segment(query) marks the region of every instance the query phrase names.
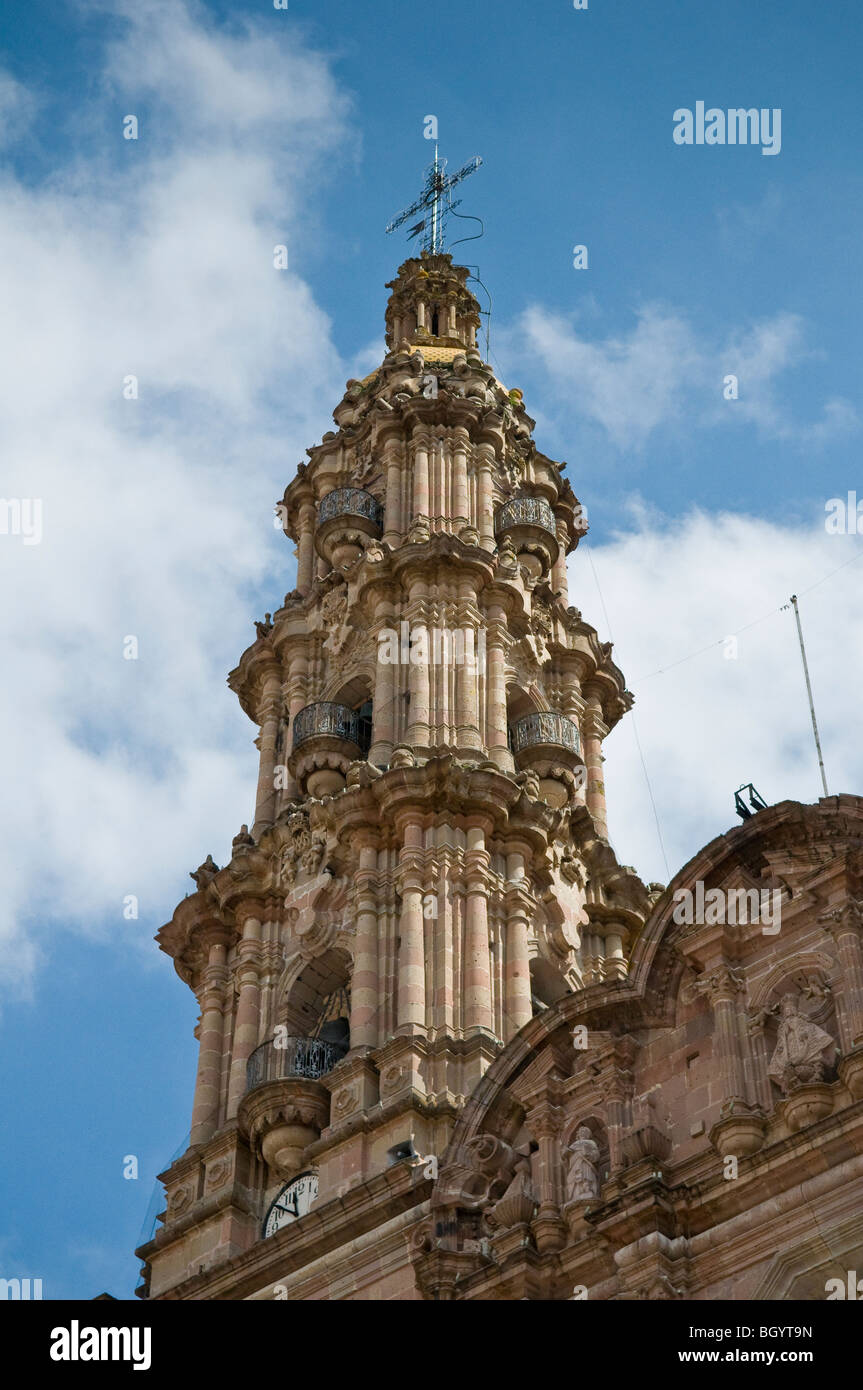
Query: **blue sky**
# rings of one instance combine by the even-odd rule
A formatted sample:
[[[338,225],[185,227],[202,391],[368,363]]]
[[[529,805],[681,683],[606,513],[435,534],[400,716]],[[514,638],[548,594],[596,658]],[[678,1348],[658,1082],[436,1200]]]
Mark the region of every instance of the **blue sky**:
[[[355,4],[291,0],[287,13],[256,3],[109,0],[71,6],[6,0],[0,51],[0,293],[8,312],[0,401],[3,495],[44,498],[45,536],[37,547],[0,535],[7,679],[0,704],[7,789],[0,1001],[8,1139],[0,1163],[0,1275],[43,1278],[47,1297],[132,1294],[135,1246],[156,1173],[188,1131],[196,1056],[194,1000],[151,941],[208,851],[221,863],[255,793],[253,731],[223,683],[262,615],[292,587],[294,561],[268,516],[306,446],[319,439],[346,381],[381,357],[385,287],[410,245],[383,228],[417,193],[431,152],[422,119],[434,113],[451,169],[479,153],[484,165],[463,187],[461,210],[484,218],[485,236],[465,249],[492,294],[491,357],[507,384],[523,387],[541,449],[563,460],[591,519],[590,547],[571,560],[572,601],[608,636],[637,696],[637,727],[663,829],[660,848],[632,729],[622,726],[607,744],[611,832],[622,860],[659,879],[732,823],[731,792],[751,778],[769,800],[816,798],[819,788],[787,595],[799,590],[832,791],[863,786],[857,691],[863,672],[856,537],[825,534],[825,500],[863,489],[861,448],[859,4],[692,5],[690,0],[513,3]],[[782,108],[782,150],[674,145],[672,112],[700,100],[717,107]],[[739,659],[723,660],[720,648],[675,664],[739,631]],[[289,244],[290,273],[274,275],[271,250]],[[138,374],[141,399],[125,402],[117,383]],[[724,374],[740,375],[739,401],[722,400]],[[139,141],[122,141],[122,116],[139,117]],[[141,660],[121,659],[126,634],[140,637]],[[587,244],[589,270],[572,269],[572,247]],[[140,1179],[123,1180],[124,1155],[138,1156]],[[127,893],[141,902],[137,921],[121,916]]]

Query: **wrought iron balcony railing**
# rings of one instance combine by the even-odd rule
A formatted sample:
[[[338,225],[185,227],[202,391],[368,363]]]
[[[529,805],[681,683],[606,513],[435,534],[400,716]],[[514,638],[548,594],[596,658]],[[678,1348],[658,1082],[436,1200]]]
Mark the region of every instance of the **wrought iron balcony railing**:
[[[270,1081],[297,1078],[316,1080],[329,1073],[347,1052],[347,1045],[322,1040],[290,1036],[277,1040],[269,1040],[258,1047],[251,1055],[247,1064],[246,1090],[249,1091]]]
[[[562,747],[580,756],[580,737],[577,725],[568,717],[555,712],[535,712],[521,718],[510,727],[512,752],[518,753],[529,747],[540,745],[549,745]]]
[[[495,534],[499,535],[511,528],[519,526],[536,526],[549,532],[552,536],[556,536],[556,525],[554,513],[548,502],[541,498],[525,497],[515,497],[498,509],[495,520]]]
[[[348,706],[331,702],[319,702],[308,705],[299,711],[293,721],[293,748],[318,735],[329,735],[354,744],[364,753],[368,751],[371,740],[371,719]]]
[[[341,488],[330,492],[321,500],[318,510],[318,526],[337,517],[346,516],[362,517],[370,521],[378,528],[382,526],[383,506],[373,495],[362,489]]]

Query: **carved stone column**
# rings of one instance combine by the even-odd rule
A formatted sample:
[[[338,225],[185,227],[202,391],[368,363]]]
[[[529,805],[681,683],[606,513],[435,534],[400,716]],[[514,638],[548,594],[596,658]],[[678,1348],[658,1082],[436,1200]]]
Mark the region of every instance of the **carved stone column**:
[[[544,1095],[526,1114],[527,1126],[539,1145],[537,1179],[539,1206],[532,1223],[535,1243],[540,1254],[561,1249],[566,1241],[566,1226],[560,1211],[562,1201],[560,1140],[562,1112]]]
[[[207,931],[208,961],[204,969],[199,997],[201,1016],[199,1031],[199,1056],[192,1117],[190,1142],[192,1146],[205,1143],[218,1127],[221,1081],[223,1016],[228,975],[226,964],[227,946],[230,937],[227,929],[218,924]]]
[[[264,682],[264,689],[259,711],[261,721],[259,773],[256,800],[255,818],[252,833],[257,840],[262,831],[274,823],[276,811],[276,792],[275,783],[276,747],[283,706],[280,670],[274,666],[267,670]]]
[[[506,691],[505,613],[501,605],[491,604],[487,611],[486,648],[487,669],[486,682],[486,743],[489,759],[504,771],[514,771],[514,760],[508,746]]]
[[[488,924],[489,856],[485,848],[484,831],[478,827],[470,827],[467,832],[468,847],[465,859],[466,912],[464,970],[465,989],[464,1002],[464,1025],[466,1033],[480,1028],[493,1032],[493,1018]]]
[[[604,839],[608,837],[606,803],[602,751],[602,740],[609,731],[602,718],[602,708],[599,693],[588,683],[583,692],[587,703],[582,722],[582,733],[584,745],[584,759],[587,770],[586,804],[594,820],[598,832]]]
[[[377,851],[373,842],[369,839],[359,850],[359,868],[355,878],[357,893],[357,908],[355,934],[355,950],[351,989],[350,1037],[351,1048],[368,1047],[372,1048],[378,1046],[379,998],[379,943],[377,899]]]
[[[696,989],[706,995],[712,1005],[715,1023],[714,1040],[724,1098],[720,1110],[720,1118],[710,1131],[711,1142],[723,1157],[729,1154],[739,1157],[755,1152],[763,1142],[764,1116],[750,1105],[746,1096],[746,1070],[741,1048],[741,1032],[739,1016],[739,1003],[744,986],[743,974],[726,963],[705,973],[706,977],[696,982]]]
[[[493,504],[493,469],[495,461],[494,447],[490,444],[482,443],[477,446],[477,500],[478,516],[476,520],[476,527],[480,535],[480,544],[484,549],[495,550]]]
[[[287,769],[292,747],[294,718],[307,703],[308,675],[308,663],[303,653],[299,651],[291,660],[287,692],[288,702],[288,725],[285,736],[285,746],[283,752],[283,760],[285,768],[285,787],[284,800],[289,801],[298,796],[298,788],[295,778]]]
[[[863,913],[858,903],[850,898],[847,903],[822,915],[818,922],[835,942],[840,969],[841,989],[837,991],[837,1017],[843,1054],[863,1044],[863,944],[860,939],[863,928]]]
[[[298,524],[298,561],[297,588],[304,596],[308,594],[311,588],[315,570],[314,536],[316,521],[316,508],[313,502],[308,502],[300,508]]]
[[[400,665],[398,659],[394,662],[381,660],[382,654],[389,654],[390,644],[382,646],[379,642],[378,646],[373,701],[373,741],[368,754],[368,760],[371,764],[384,767],[388,766],[395,742],[396,701],[400,691]],[[396,632],[391,600],[383,595],[376,605],[376,623],[378,632],[387,627]],[[400,652],[400,642],[397,638],[396,649]]]
[[[452,519],[457,533],[459,521],[463,526],[470,523],[468,483],[468,453],[470,445],[468,430],[459,425],[453,431],[454,516]]]
[[[429,459],[430,441],[429,431],[423,426],[415,426],[413,434],[413,520],[420,516],[429,517],[430,499]]]
[[[423,898],[423,879],[424,867],[422,827],[418,824],[411,824],[406,827],[399,863],[399,885],[402,901],[398,958],[397,1019],[398,1030],[412,1032],[426,1027],[425,972]]]
[[[401,544],[404,532],[404,520],[402,516],[402,469],[399,442],[391,437],[384,445],[384,463],[386,474],[386,482],[383,541],[394,549]]]
[[[260,989],[259,982],[261,937],[262,933],[260,917],[250,915],[245,918],[242,939],[239,944],[236,972],[239,993],[234,1031],[227,1111],[227,1119],[234,1118],[246,1088],[246,1072],[248,1061],[258,1044],[260,1019]]]
[[[517,852],[507,855],[507,887],[505,896],[506,922],[504,1041],[508,1042],[532,1017],[531,986],[528,947],[528,930],[534,905],[526,884],[524,874],[524,854]]]
[[[428,747],[430,739],[429,723],[430,719],[429,665],[411,660],[409,672],[410,692],[409,723],[405,741],[416,748]],[[414,580],[410,587],[409,620],[412,626],[419,624],[425,625],[425,602],[428,590],[422,580]],[[427,656],[430,644],[426,642]]]

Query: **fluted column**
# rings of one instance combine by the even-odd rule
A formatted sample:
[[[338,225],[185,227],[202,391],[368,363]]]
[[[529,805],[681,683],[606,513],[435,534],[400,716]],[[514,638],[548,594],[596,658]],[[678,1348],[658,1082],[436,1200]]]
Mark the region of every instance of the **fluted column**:
[[[316,509],[314,503],[304,503],[300,509],[298,521],[298,563],[297,590],[305,596],[310,592],[315,570],[314,536],[316,521]]]
[[[493,506],[493,469],[495,461],[494,449],[492,445],[484,443],[477,446],[477,500],[478,514],[476,525],[480,535],[480,543],[483,548],[491,550],[495,549]]]
[[[470,441],[468,432],[463,426],[457,426],[452,433],[453,443],[454,521],[461,521],[465,524],[470,524],[469,492],[468,487],[468,454]]]
[[[383,767],[388,766],[395,742],[396,704],[400,689],[400,637],[390,599],[385,594],[378,599],[375,610],[375,625],[377,637],[377,645],[374,690],[373,695],[373,740],[368,753],[368,760],[371,764]],[[393,641],[380,642],[380,633],[386,629],[397,634],[395,662],[389,659],[393,654]]]
[[[411,659],[409,667],[409,721],[405,742],[415,747],[427,747],[430,740],[430,702],[428,661],[420,663]],[[418,579],[411,582],[408,618],[412,628],[426,625],[425,610],[427,587],[423,581]],[[426,643],[428,657],[430,644]]]
[[[708,972],[707,978],[699,981],[697,988],[708,997],[713,1009],[715,1028],[714,1032],[715,1054],[722,1080],[723,1104],[730,1101],[747,1102],[744,1060],[741,1054],[740,1031],[738,1025],[738,999],[743,986],[743,978],[740,972],[725,965]]]
[[[261,720],[259,773],[256,798],[255,816],[252,834],[256,839],[263,830],[273,824],[276,812],[276,793],[275,782],[276,748],[283,705],[280,673],[277,667],[267,671],[264,681],[263,695],[259,709],[259,716]]]
[[[190,1143],[194,1145],[205,1143],[218,1127],[221,1086],[221,1073],[225,992],[228,978],[226,963],[228,935],[225,929],[219,927],[208,934],[209,943],[207,964],[203,972],[202,986],[199,997],[201,1016],[199,1031],[199,1056],[193,1107]]]
[[[397,1021],[399,1031],[411,1031],[415,1028],[424,1029],[426,1022],[424,928],[423,909],[423,828],[417,823],[407,825],[399,862],[399,883],[402,901],[398,958]]]
[[[464,971],[465,988],[464,1005],[464,1026],[466,1032],[481,1028],[493,1032],[493,1020],[488,921],[488,872],[489,856],[485,848],[484,831],[478,827],[470,827],[467,832],[468,849],[465,858],[465,883],[466,893]]]
[[[514,761],[508,745],[506,689],[505,616],[503,608],[493,603],[487,611],[486,646],[486,745],[489,759],[504,771],[514,770]]]
[[[837,1017],[843,1054],[863,1044],[863,945],[860,940],[863,927],[863,912],[855,900],[849,900],[846,904],[821,916],[818,921],[832,937],[835,943],[840,966],[841,988],[837,993]]]
[[[528,933],[533,903],[525,883],[524,853],[514,852],[507,855],[506,925],[505,988],[505,1034],[504,1041],[508,1042],[532,1017],[531,987],[528,946]]]
[[[404,532],[404,519],[402,515],[401,489],[402,477],[402,469],[399,442],[391,437],[384,445],[384,462],[386,481],[383,542],[395,549],[401,543]]]
[[[559,548],[559,553],[552,570],[551,581],[551,586],[554,592],[562,598],[564,604],[568,604],[568,583],[566,558],[566,551],[569,539],[566,525],[561,521],[557,521],[556,532]]]
[[[355,878],[357,890],[357,909],[355,933],[355,949],[351,989],[350,1037],[352,1049],[360,1047],[376,1047],[378,1043],[379,1003],[379,937],[377,891],[377,850],[372,840],[361,844],[359,855],[359,868]]]
[[[598,832],[602,838],[608,839],[607,816],[602,751],[602,740],[609,731],[602,718],[602,708],[599,693],[589,685],[584,690],[587,704],[582,723],[582,735],[584,747],[584,759],[587,770],[586,804],[594,820]]]
[[[429,461],[430,439],[428,430],[423,426],[416,426],[413,432],[413,519],[422,516],[428,517],[430,513],[430,494]]]
[[[228,1120],[235,1116],[246,1087],[246,1071],[248,1060],[258,1044],[260,1020],[260,986],[259,982],[261,935],[261,919],[256,916],[249,916],[245,919],[242,939],[238,947],[238,960],[236,974],[239,992],[233,1042],[227,1113]]]

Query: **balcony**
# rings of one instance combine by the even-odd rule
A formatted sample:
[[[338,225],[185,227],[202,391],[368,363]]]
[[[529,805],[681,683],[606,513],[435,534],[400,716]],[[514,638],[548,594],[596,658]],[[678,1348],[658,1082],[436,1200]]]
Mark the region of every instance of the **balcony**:
[[[274,1040],[268,1040],[252,1053],[247,1064],[246,1089],[238,1110],[238,1126],[255,1155],[263,1159],[273,1174],[285,1179],[302,1168],[306,1149],[317,1141],[329,1122],[331,1096],[320,1078],[332,1070],[345,1053],[346,1046],[323,1040],[287,1036],[279,1047]]]
[[[539,795],[554,808],[561,808],[575,799],[576,791],[586,785],[584,765],[582,761],[579,729],[572,719],[553,711],[532,712],[517,720],[509,729],[510,747],[519,770],[531,770],[539,779]]]
[[[532,748],[549,746],[562,748],[580,756],[580,735],[577,725],[568,717],[555,712],[534,712],[518,720],[511,728],[511,743],[513,753],[517,755],[525,750]]]
[[[293,745],[295,749],[308,740],[320,736],[329,736],[355,745],[361,753],[367,752],[371,739],[371,719],[348,706],[330,702],[317,702],[305,707],[298,712],[293,721]]]
[[[329,492],[320,502],[318,512],[318,526],[333,519],[346,516],[361,517],[371,522],[379,531],[382,525],[383,507],[373,495],[361,489],[343,488]]]
[[[341,488],[328,493],[319,503],[315,544],[317,552],[335,568],[346,569],[361,556],[366,540],[380,537],[383,520],[383,506],[373,495],[362,489]]]
[[[372,725],[371,714],[334,702],[316,702],[301,709],[293,719],[292,752],[288,763],[302,790],[319,799],[344,789],[349,763],[365,758],[371,743]]]
[[[543,529],[556,538],[556,527],[555,516],[549,503],[542,498],[518,497],[512,499],[497,510],[495,524],[495,534],[499,535],[518,527],[537,527]]]
[[[545,499],[525,496],[512,498],[497,510],[495,518],[495,535],[499,538],[505,535],[515,549],[521,571],[531,585],[549,573],[559,554],[555,513]]]
[[[275,1040],[269,1040],[257,1048],[251,1055],[247,1064],[246,1085],[247,1092],[272,1081],[294,1079],[317,1080],[331,1071],[347,1050],[345,1045],[319,1039],[288,1036],[284,1038],[284,1046],[277,1046]]]

